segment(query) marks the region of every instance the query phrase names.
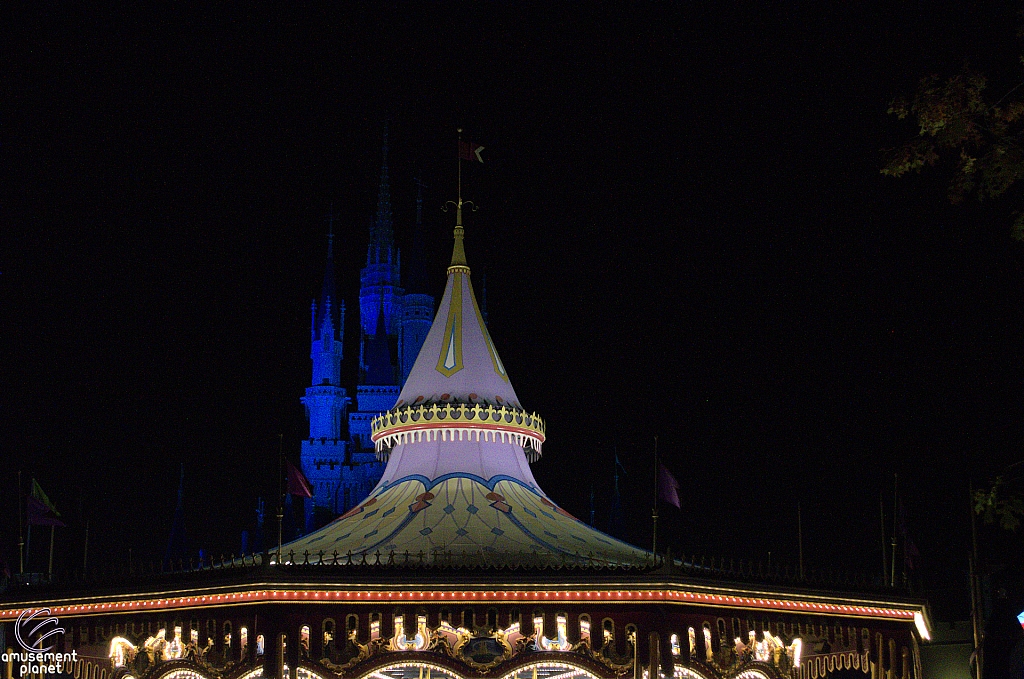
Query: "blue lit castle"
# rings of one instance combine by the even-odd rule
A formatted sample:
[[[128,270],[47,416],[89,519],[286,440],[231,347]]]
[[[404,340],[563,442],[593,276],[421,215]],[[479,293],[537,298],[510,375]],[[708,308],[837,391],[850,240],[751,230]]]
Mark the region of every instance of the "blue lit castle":
[[[354,408],[349,410],[351,401],[341,383],[345,305],[336,295],[333,256],[333,232],[329,235],[326,269],[320,298],[312,304],[312,335],[311,339],[312,383],[301,399],[309,419],[310,436],[301,443],[301,469],[313,486],[314,498],[306,503],[305,530],[347,511],[365,498],[381,478],[385,465],[377,459],[371,436],[371,420],[394,405],[430,328],[434,311],[434,298],[426,292],[422,246],[422,184],[418,193],[413,265],[408,269],[408,289],[401,286],[401,257],[395,245],[388,170],[388,143],[386,129],[376,213],[371,224],[366,264],[360,273],[359,308],[359,373]]]

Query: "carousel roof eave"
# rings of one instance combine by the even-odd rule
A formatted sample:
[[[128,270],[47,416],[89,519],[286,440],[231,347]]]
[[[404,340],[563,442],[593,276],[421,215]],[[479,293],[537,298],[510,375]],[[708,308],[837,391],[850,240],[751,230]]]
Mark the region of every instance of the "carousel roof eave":
[[[57,616],[89,616],[146,611],[176,610],[262,603],[420,603],[424,604],[499,603],[565,603],[662,604],[769,611],[795,614],[903,621],[930,629],[930,615],[926,600],[885,589],[859,592],[824,589],[826,582],[812,588],[805,585],[710,579],[717,574],[698,575],[665,568],[643,572],[615,568],[604,572],[587,571],[587,578],[578,578],[575,568],[517,571],[506,570],[297,565],[270,568],[258,566],[212,568],[164,575],[165,582],[155,583],[158,574],[147,574],[84,585],[25,587],[6,591],[0,601],[0,621],[15,618],[24,610],[46,605]]]

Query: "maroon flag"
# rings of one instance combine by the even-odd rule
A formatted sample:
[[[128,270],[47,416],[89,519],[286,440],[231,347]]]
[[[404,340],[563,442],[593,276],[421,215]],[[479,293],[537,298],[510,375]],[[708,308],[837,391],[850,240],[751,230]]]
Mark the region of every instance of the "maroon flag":
[[[475,161],[482,163],[484,162],[480,153],[484,150],[484,147],[470,142],[465,142],[459,141],[459,156],[460,160]]]
[[[678,508],[681,508],[681,502],[678,492],[680,484],[664,465],[658,462],[658,495],[659,499]]]
[[[286,460],[287,494],[307,498],[313,498],[312,485],[300,470],[293,465],[290,461]]]
[[[898,530],[902,540],[904,551],[904,558],[905,566],[910,569],[915,569],[915,560],[921,557],[920,553],[916,545],[910,537],[908,531],[906,513],[903,505],[901,499],[897,499],[897,514]]]

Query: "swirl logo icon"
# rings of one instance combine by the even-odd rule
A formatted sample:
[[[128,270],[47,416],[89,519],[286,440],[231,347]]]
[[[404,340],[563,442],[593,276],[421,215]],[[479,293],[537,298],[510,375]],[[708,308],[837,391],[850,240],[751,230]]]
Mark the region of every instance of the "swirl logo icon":
[[[22,649],[31,653],[44,653],[52,651],[57,645],[56,635],[64,634],[65,629],[59,626],[59,621],[56,617],[52,616],[49,607],[32,610],[25,610],[18,618],[15,625],[15,637]]]

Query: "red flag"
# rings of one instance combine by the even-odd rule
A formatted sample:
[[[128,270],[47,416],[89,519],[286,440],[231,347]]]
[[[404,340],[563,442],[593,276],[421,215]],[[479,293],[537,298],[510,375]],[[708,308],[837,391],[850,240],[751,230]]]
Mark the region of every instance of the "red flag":
[[[482,163],[484,162],[480,153],[484,150],[484,147],[473,143],[459,141],[459,156],[460,160],[475,161]]]
[[[658,462],[658,495],[659,499],[678,508],[681,508],[681,503],[678,492],[680,484],[664,465]]]
[[[898,530],[902,539],[904,551],[904,556],[905,566],[911,569],[915,568],[914,560],[921,556],[919,551],[912,539],[909,536],[907,526],[906,513],[903,505],[901,499],[897,499],[897,512]]]
[[[293,465],[290,461],[286,460],[287,493],[294,496],[309,498],[313,497],[312,485],[300,470]]]

